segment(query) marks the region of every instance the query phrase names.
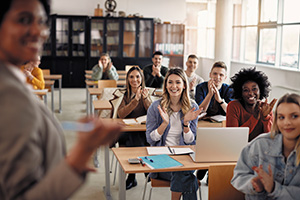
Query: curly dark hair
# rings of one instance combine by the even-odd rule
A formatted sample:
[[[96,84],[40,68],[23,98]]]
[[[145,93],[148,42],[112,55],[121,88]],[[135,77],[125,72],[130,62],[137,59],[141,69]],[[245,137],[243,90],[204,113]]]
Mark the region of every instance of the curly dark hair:
[[[246,82],[251,81],[252,81],[258,84],[260,92],[260,96],[259,99],[261,100],[269,96],[270,88],[271,85],[266,74],[261,71],[257,71],[255,66],[251,68],[243,68],[232,77],[230,78],[232,82],[233,83],[229,86],[234,89],[233,90],[233,96],[235,99],[242,100],[242,87]]]

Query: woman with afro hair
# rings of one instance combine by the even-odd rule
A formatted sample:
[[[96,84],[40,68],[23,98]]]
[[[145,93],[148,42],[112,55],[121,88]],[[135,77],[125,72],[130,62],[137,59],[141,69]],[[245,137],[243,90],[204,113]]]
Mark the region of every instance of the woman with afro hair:
[[[257,71],[255,67],[252,68],[242,69],[231,78],[232,83],[231,86],[233,89],[233,97],[235,100],[230,102],[227,107],[226,122],[226,127],[249,127],[249,141],[250,141],[262,133],[270,132],[273,121],[273,115],[272,111],[273,107],[276,102],[276,99],[274,99],[268,104],[267,99],[270,89],[270,83],[267,76],[261,71]]]

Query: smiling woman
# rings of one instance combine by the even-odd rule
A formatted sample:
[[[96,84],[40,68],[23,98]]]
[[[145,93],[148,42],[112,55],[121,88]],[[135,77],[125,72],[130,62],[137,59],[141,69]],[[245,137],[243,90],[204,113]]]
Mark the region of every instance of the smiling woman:
[[[300,96],[295,94],[287,94],[279,99],[275,113],[275,118],[271,133],[266,133],[259,136],[246,146],[243,150],[234,170],[234,175],[231,182],[235,188],[246,194],[246,199],[298,199],[300,191],[300,108]]]
[[[68,199],[78,188],[84,181],[86,173],[93,170],[87,166],[88,161],[95,150],[101,145],[106,145],[112,142],[118,137],[120,130],[120,126],[116,124],[104,124],[99,120],[91,118],[86,118],[81,120],[82,123],[92,123],[94,127],[92,131],[84,133],[78,133],[78,140],[66,158],[66,152],[65,143],[61,126],[45,106],[39,102],[32,92],[26,85],[26,77],[21,71],[20,66],[25,62],[34,60],[38,55],[46,38],[48,33],[46,23],[49,12],[49,7],[46,0],[8,0],[0,2],[0,36],[1,40],[0,45],[0,111],[1,115],[0,122],[0,199],[6,200],[15,199],[42,199],[46,200],[59,199]]]
[[[232,83],[231,86],[233,89],[233,96],[236,100],[230,102],[227,107],[226,124],[227,127],[250,127],[249,136],[249,141],[250,141],[259,135],[259,134],[269,132],[271,128],[273,117],[272,109],[275,103],[276,103],[276,99],[273,99],[269,104],[266,99],[262,101],[263,99],[268,97],[270,84],[267,77],[264,73],[260,71],[256,71],[256,68],[249,68],[247,69],[242,69],[231,78]]]

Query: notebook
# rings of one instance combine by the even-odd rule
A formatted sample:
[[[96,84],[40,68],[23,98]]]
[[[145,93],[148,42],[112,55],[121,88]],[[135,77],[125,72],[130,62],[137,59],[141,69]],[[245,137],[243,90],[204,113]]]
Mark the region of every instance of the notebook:
[[[191,158],[196,162],[231,162],[237,161],[242,150],[248,143],[249,127],[234,127],[212,128],[213,127],[207,128],[202,127],[197,129],[197,135],[195,149],[195,153],[190,154]]]

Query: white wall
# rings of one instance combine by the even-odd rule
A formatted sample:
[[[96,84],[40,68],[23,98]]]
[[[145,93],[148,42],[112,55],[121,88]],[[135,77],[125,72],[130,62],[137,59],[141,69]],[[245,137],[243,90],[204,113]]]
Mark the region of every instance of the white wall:
[[[174,22],[183,23],[185,19],[185,14],[186,4],[185,0],[116,0],[117,4],[116,11],[125,11],[126,15],[130,14],[134,14],[138,13],[144,17],[155,18],[159,18],[163,21],[167,21]],[[52,9],[51,13],[54,14],[77,15],[90,15],[90,16],[94,15],[94,10],[97,6],[98,3],[103,10],[105,10],[104,6],[105,0],[52,0]]]

